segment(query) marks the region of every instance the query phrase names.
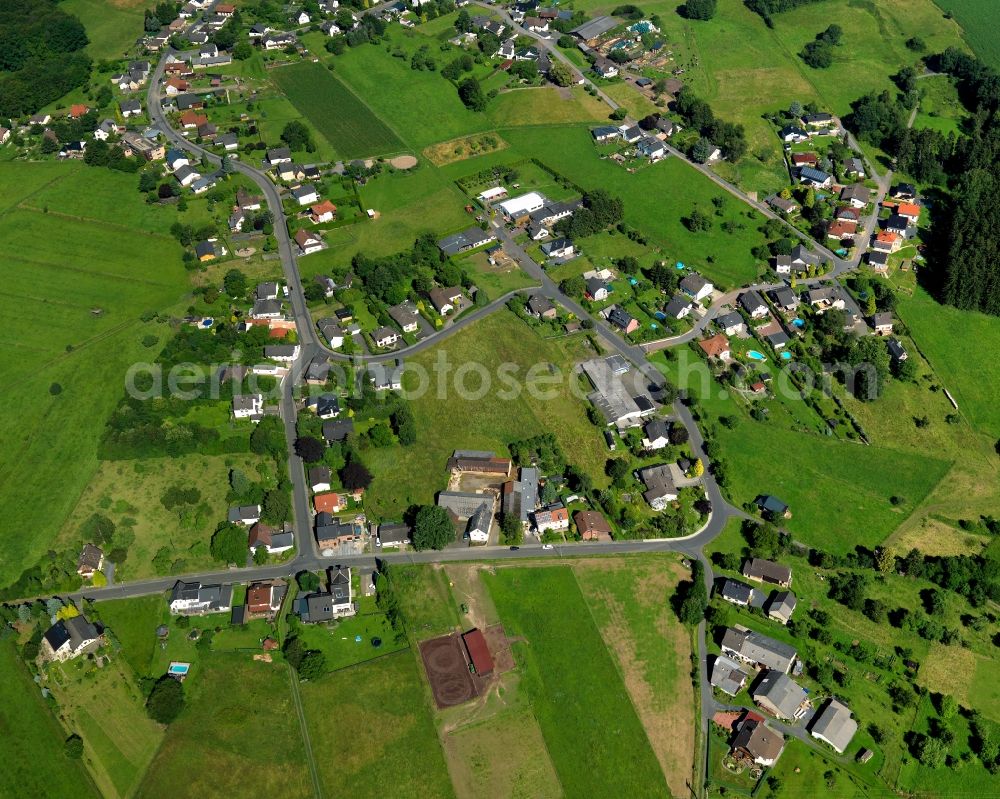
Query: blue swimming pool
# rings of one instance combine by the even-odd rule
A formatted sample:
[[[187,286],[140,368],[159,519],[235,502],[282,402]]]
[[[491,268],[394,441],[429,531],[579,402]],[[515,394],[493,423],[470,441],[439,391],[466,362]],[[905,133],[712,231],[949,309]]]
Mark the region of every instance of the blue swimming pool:
[[[748,357],[753,360],[762,362],[767,360],[765,355],[755,350],[751,350],[746,353]]]
[[[182,662],[171,662],[168,667],[167,672],[168,675],[176,677],[181,676],[181,677],[186,676],[190,668],[190,663]]]
[[[780,356],[782,360],[791,360],[792,356],[791,352],[784,351],[782,352],[781,352]]]
[[[796,318],[791,321],[791,324],[794,326],[800,328],[804,327],[805,323],[801,318]]]

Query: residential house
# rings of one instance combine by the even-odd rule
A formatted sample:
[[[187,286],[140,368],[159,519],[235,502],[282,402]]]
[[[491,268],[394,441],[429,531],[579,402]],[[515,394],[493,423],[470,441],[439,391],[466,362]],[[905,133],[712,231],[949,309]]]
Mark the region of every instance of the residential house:
[[[845,160],[843,166],[844,175],[859,178],[864,178],[866,174],[862,160],[857,157],[850,157]]]
[[[525,311],[535,319],[552,320],[557,317],[557,309],[545,296],[538,294],[534,294],[529,299],[525,306]]]
[[[777,211],[789,215],[798,210],[799,206],[794,200],[782,198],[780,195],[773,195],[766,200],[767,204]]]
[[[442,491],[438,493],[437,505],[445,508],[456,519],[470,519],[484,503],[492,504],[492,496],[483,493],[475,492]]]
[[[84,104],[72,104],[68,116],[73,119],[78,119],[91,111],[88,106]]]
[[[747,714],[732,742],[731,749],[732,754],[760,766],[771,767],[777,762],[784,748],[784,738],[781,733],[767,726],[764,720],[754,714]]]
[[[282,580],[252,583],[248,586],[246,594],[246,613],[253,615],[261,615],[272,616],[276,614],[281,607],[281,603],[287,591],[287,586]]]
[[[398,522],[379,523],[377,533],[377,545],[380,547],[395,547],[404,546],[410,543],[410,537],[411,531],[408,525]]]
[[[607,299],[609,294],[609,288],[606,282],[596,277],[588,278],[585,284],[586,288],[585,296],[589,300],[595,302],[600,302]]]
[[[842,188],[840,194],[839,199],[853,207],[859,209],[863,208],[871,202],[871,190],[862,184],[853,184]]]
[[[642,139],[644,134],[641,128],[637,125],[622,124],[619,129],[621,135],[624,141],[629,144],[634,144]]]
[[[126,131],[122,136],[122,143],[126,156],[137,154],[142,156],[144,160],[149,161],[162,160],[165,156],[165,149],[163,145],[151,140],[144,136],[134,133]]]
[[[802,122],[809,128],[828,128],[834,124],[834,118],[832,114],[824,112],[819,113],[807,114],[802,117]]]
[[[174,171],[174,177],[181,185],[185,187],[189,186],[201,178],[201,174],[188,166],[182,166]]]
[[[688,316],[693,312],[693,304],[691,298],[682,294],[677,294],[668,302],[664,309],[664,315],[675,320],[679,320]]]
[[[770,296],[776,307],[782,311],[788,313],[792,312],[798,307],[799,301],[793,290],[785,285],[771,291]]]
[[[117,135],[119,131],[116,123],[110,119],[104,119],[93,133],[95,140],[106,141],[113,135]]]
[[[58,158],[71,158],[78,159],[84,157],[86,149],[86,141],[71,141],[63,144],[58,153]]]
[[[670,427],[667,421],[663,419],[652,419],[646,423],[643,429],[644,435],[642,442],[642,448],[647,451],[653,451],[665,448],[670,444]]]
[[[676,122],[661,116],[658,119],[656,123],[656,129],[669,138],[683,130],[682,126]]]
[[[601,78],[610,79],[619,76],[619,67],[614,61],[599,55],[594,61],[593,68],[594,72]]]
[[[43,658],[63,662],[94,651],[100,646],[101,634],[82,614],[66,619],[60,619],[42,636],[41,651]]]
[[[142,115],[142,108],[141,103],[138,99],[120,100],[119,105],[122,116],[126,118]]]
[[[263,300],[256,300],[250,311],[250,315],[252,319],[279,319],[282,315],[282,305],[280,301],[276,299],[267,299]]]
[[[297,202],[299,206],[309,205],[315,203],[319,200],[319,194],[315,186],[311,184],[306,184],[292,188],[291,195]]]
[[[889,194],[894,199],[905,202],[914,202],[917,198],[917,192],[914,184],[904,183],[900,183],[891,187]]]
[[[303,623],[319,623],[333,620],[335,616],[333,610],[333,599],[330,593],[323,592],[318,592],[307,595],[297,597],[295,603],[295,612]]]
[[[200,615],[213,613],[230,612],[232,605],[232,585],[224,585],[214,584],[204,585],[199,582],[189,582],[178,581],[173,587],[169,604],[170,613],[184,615]]]
[[[287,32],[272,31],[263,35],[260,40],[262,47],[266,50],[271,51],[285,48],[296,43],[296,38],[293,33]]]
[[[661,511],[677,499],[678,495],[673,479],[671,471],[668,464],[662,464],[644,468],[639,471],[639,478],[647,488],[642,495],[653,510]]]
[[[569,526],[569,518],[568,509],[559,503],[548,506],[544,509],[535,511],[533,515],[535,527],[540,534],[550,530],[566,530]]]
[[[85,543],[78,559],[78,564],[77,573],[84,579],[91,579],[102,569],[104,562],[104,553],[100,548],[90,543]]]
[[[623,334],[628,335],[636,331],[639,327],[639,322],[620,306],[610,308],[607,314],[607,321],[614,327],[621,331]]]
[[[603,515],[596,511],[577,511],[573,518],[583,541],[610,541],[613,533],[611,525]]]
[[[335,219],[338,207],[328,200],[325,200],[320,203],[312,205],[310,209],[310,218],[314,224],[320,224],[330,222]]]
[[[465,533],[470,542],[484,544],[488,542],[492,519],[492,502],[485,502],[485,500],[469,519]]]
[[[799,182],[814,188],[826,188],[831,186],[833,182],[833,176],[826,172],[812,167],[807,166],[799,168],[798,173]]]
[[[852,717],[850,709],[836,698],[832,697],[820,712],[815,715],[811,722],[810,733],[813,737],[828,744],[841,755],[846,750],[858,729],[858,724]]]
[[[741,627],[726,629],[720,645],[724,654],[728,654],[745,663],[788,673],[796,660],[797,653],[793,647],[751,630]]]
[[[195,254],[199,262],[207,262],[216,258],[215,246],[213,242],[205,240],[197,243],[195,246]]]
[[[774,584],[784,588],[790,587],[792,580],[792,573],[789,567],[761,558],[750,558],[744,564],[742,570],[743,577],[758,582]]]
[[[727,337],[724,333],[719,333],[709,338],[699,341],[698,345],[709,359],[714,359],[725,362],[730,360],[731,356],[731,351],[729,341]]]
[[[905,237],[908,233],[911,224],[908,218],[897,213],[893,213],[881,224],[884,230],[898,234]]]
[[[791,275],[793,271],[797,273],[806,273],[810,266],[817,267],[820,262],[819,257],[806,249],[803,245],[799,244],[794,247],[789,255],[778,254],[775,269],[779,275]]]
[[[353,522],[342,521],[337,519],[327,512],[319,512],[315,518],[315,536],[319,550],[335,550],[345,544],[349,544],[363,540],[363,531],[361,526]]]
[[[190,166],[190,161],[186,153],[177,149],[171,149],[166,152],[165,159],[166,166],[169,170],[174,171],[186,166]]]
[[[784,672],[779,670],[768,669],[752,691],[752,697],[755,703],[780,719],[789,721],[803,717],[809,706],[807,692]]]
[[[786,143],[801,143],[809,140],[809,136],[808,132],[800,127],[793,125],[788,125],[781,128],[778,135],[781,140]]]
[[[259,394],[254,395],[238,395],[233,397],[232,404],[233,416],[237,419],[250,419],[254,421],[259,421],[263,416],[263,396]]]
[[[715,323],[727,337],[731,337],[735,335],[742,335],[746,333],[747,328],[744,320],[741,314],[735,310],[715,318]]]
[[[735,697],[745,686],[748,676],[737,662],[723,655],[717,655],[714,660],[710,677],[710,684],[727,694]]]
[[[854,221],[835,219],[829,223],[827,230],[827,237],[838,241],[842,241],[848,239],[852,242],[857,231],[858,224]]]
[[[575,252],[574,244],[571,240],[564,238],[556,238],[541,245],[541,251],[547,257],[553,259],[565,259],[573,256]]]
[[[321,238],[316,234],[308,231],[303,228],[296,232],[293,238],[301,254],[306,255],[317,252],[322,250],[324,246]]]
[[[416,307],[412,302],[407,300],[388,309],[389,315],[400,327],[404,333],[416,333],[419,329],[419,324],[420,314]]]
[[[661,140],[653,136],[646,136],[637,144],[636,149],[637,153],[647,158],[651,161],[656,161],[666,156],[667,152],[666,147]]]
[[[739,296],[738,301],[741,308],[753,319],[765,318],[769,313],[768,308],[763,298],[757,290],[751,290],[743,293]]]
[[[537,192],[530,192],[518,197],[509,199],[499,203],[498,207],[506,220],[510,223],[517,225],[522,224],[529,219],[530,214],[544,207],[547,203],[546,197]]]
[[[347,507],[346,498],[335,492],[330,491],[314,495],[313,499],[314,507],[314,511],[317,513],[325,512],[331,514],[339,512]]]
[[[724,579],[721,589],[719,593],[722,599],[732,604],[744,607],[750,606],[753,596],[753,588],[746,584],[736,580],[728,579]]]
[[[817,168],[819,163],[817,154],[809,152],[811,153],[791,153],[791,162],[793,167],[800,167],[807,166]]]
[[[690,273],[683,278],[679,284],[680,290],[689,296],[695,301],[698,302],[710,296],[714,290],[713,284],[697,273]]]
[[[872,316],[872,326],[876,335],[885,336],[892,335],[894,322],[891,312],[878,312]]]
[[[919,220],[920,212],[920,206],[913,203],[904,203],[900,202],[895,208],[895,213],[905,218],[911,223],[915,223]]]
[[[779,591],[773,593],[766,606],[766,610],[768,617],[786,625],[790,621],[797,603],[796,595],[789,591]]]
[[[861,210],[848,205],[838,207],[835,213],[835,218],[840,220],[851,221],[858,223],[861,219]]]
[[[261,510],[261,505],[249,505],[245,506],[231,506],[228,513],[228,522],[245,526],[254,524],[260,520]]]
[[[461,287],[436,288],[428,292],[428,297],[431,303],[440,316],[444,316],[455,310],[456,304],[460,302],[463,297],[463,293]]]
[[[872,242],[872,247],[876,252],[888,255],[895,252],[900,248],[903,239],[898,233],[887,231],[879,231],[875,236]]]
[[[611,126],[602,126],[591,129],[591,133],[592,137],[596,143],[603,144],[618,139],[620,135],[618,128]]]
[[[300,348],[298,344],[292,345],[272,345],[264,347],[264,357],[273,360],[286,363],[291,363],[299,356]]]
[[[291,163],[292,160],[290,148],[286,147],[272,148],[266,152],[266,159],[268,164],[273,167],[285,163]]]
[[[458,233],[453,234],[438,241],[438,246],[444,255],[451,256],[474,249],[497,240],[494,230],[484,230],[477,226],[472,226]]]
[[[311,490],[315,492],[322,492],[329,491],[331,487],[332,472],[330,468],[326,466],[319,466],[310,468],[308,474]]]
[[[387,326],[383,326],[372,332],[372,338],[376,346],[382,348],[389,347],[395,345],[401,338],[400,334],[395,330]]]
[[[353,420],[348,419],[328,421],[324,423],[322,429],[322,433],[324,440],[328,443],[341,442],[347,439],[349,435],[353,435],[354,431]]]
[[[761,495],[756,498],[755,503],[762,514],[766,519],[790,518],[791,514],[789,510],[788,505],[773,495]]]
[[[892,363],[897,364],[907,359],[908,357],[908,353],[900,342],[895,339],[889,339],[887,343],[887,348],[889,352]]]
[[[317,417],[324,420],[334,418],[339,415],[340,411],[339,401],[336,395],[329,393],[324,393],[307,400],[306,407],[311,409],[315,413]]]

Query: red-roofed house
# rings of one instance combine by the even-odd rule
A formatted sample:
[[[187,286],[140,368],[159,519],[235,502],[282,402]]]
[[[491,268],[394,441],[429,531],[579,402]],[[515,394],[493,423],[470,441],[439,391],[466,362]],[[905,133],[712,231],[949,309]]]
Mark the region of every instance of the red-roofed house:
[[[828,227],[827,233],[827,237],[834,239],[841,240],[848,237],[853,237],[857,230],[857,224],[855,221],[838,219],[831,222]]]
[[[179,119],[182,126],[186,129],[191,129],[198,128],[208,123],[208,117],[204,115],[199,114],[192,110],[182,113]]]
[[[317,513],[321,512],[334,513],[341,511],[346,507],[346,503],[342,497],[336,492],[325,492],[327,493],[317,494],[314,498],[314,508]]]
[[[232,17],[236,10],[233,4],[224,3],[217,5],[214,9],[215,14],[227,18]]]
[[[791,159],[794,166],[807,166],[816,167],[818,164],[818,156],[814,153],[793,153]]]
[[[313,222],[317,224],[333,221],[336,215],[337,207],[327,199],[322,202],[311,206],[310,211],[310,216]]]
[[[709,358],[714,358],[723,361],[728,361],[731,357],[731,352],[728,338],[722,332],[712,337],[698,342],[698,345]]]
[[[494,670],[494,662],[485,638],[480,630],[476,628],[462,635],[464,642],[471,661],[476,673],[480,676],[488,676]]]
[[[901,246],[902,238],[898,233],[887,231],[881,231],[877,233],[873,242],[873,249],[880,252],[889,253],[895,252]]]
[[[910,203],[899,203],[896,208],[896,213],[912,221],[918,221],[920,214],[920,206]]]
[[[280,590],[280,584],[268,583],[254,583],[247,588],[246,603],[247,612],[251,614],[269,614],[275,612],[279,609],[282,596],[284,592]]]
[[[69,116],[75,119],[82,117],[89,112],[89,107],[84,104],[75,104],[70,107]]]

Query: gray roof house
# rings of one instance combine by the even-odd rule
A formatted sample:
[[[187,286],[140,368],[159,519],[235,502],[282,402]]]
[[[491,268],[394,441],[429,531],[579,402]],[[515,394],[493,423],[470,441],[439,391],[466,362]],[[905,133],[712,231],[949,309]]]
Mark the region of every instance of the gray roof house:
[[[746,663],[762,666],[785,673],[790,670],[797,656],[796,650],[791,646],[745,628],[727,628],[720,645],[723,652],[729,654]]]
[[[754,581],[771,583],[787,588],[792,583],[792,573],[789,567],[762,558],[751,558],[745,562],[742,571],[743,576]]]
[[[766,610],[768,617],[777,620],[783,624],[787,624],[791,618],[797,603],[796,595],[789,591],[780,591],[773,594],[769,599]]]
[[[839,753],[843,753],[858,729],[858,724],[852,717],[850,709],[845,705],[835,698],[831,698],[823,710],[814,717],[810,728],[810,732],[812,736],[829,744]]]
[[[446,256],[450,256],[473,249],[496,240],[496,234],[491,230],[484,231],[476,225],[444,238],[437,242],[439,248]]]
[[[798,718],[805,714],[808,701],[808,696],[804,689],[796,683],[783,671],[768,669],[752,692],[752,697],[758,705],[779,718],[787,720]]]
[[[723,655],[719,655],[715,658],[712,668],[710,680],[712,686],[718,688],[725,693],[731,696],[737,695],[744,686],[748,676],[737,662]]]
[[[729,579],[725,579],[720,591],[720,596],[726,601],[737,605],[746,606],[750,604],[753,596],[753,588],[746,584],[736,580]]]

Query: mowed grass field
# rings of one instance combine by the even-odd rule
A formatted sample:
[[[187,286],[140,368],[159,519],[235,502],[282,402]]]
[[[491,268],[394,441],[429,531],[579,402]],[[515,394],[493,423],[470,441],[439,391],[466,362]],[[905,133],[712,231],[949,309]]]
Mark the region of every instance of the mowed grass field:
[[[935,0],[936,4],[951,14],[963,29],[963,37],[980,60],[996,69],[1000,69],[1000,40],[997,36],[995,27],[997,7],[993,0]]]
[[[3,732],[4,776],[0,783],[0,797],[19,799],[23,797],[50,797],[54,799],[96,799],[101,796],[81,762],[68,759],[63,752],[64,741],[68,734],[59,724],[21,661],[14,638],[8,637],[0,642],[0,728]]]
[[[4,281],[0,291],[0,309],[13,324],[0,365],[7,390],[0,416],[0,496],[10,528],[31,532],[11,539],[0,569],[0,583],[11,582],[51,544],[97,466],[96,447],[105,420],[121,395],[125,373],[130,364],[153,357],[140,343],[147,333],[162,335],[162,328],[139,321],[143,311],[169,308],[183,296],[188,284],[178,243],[170,237],[143,229],[133,208],[144,204],[138,192],[96,196],[95,205],[114,203],[121,215],[118,223],[76,217],[79,199],[74,192],[66,203],[74,209],[64,216],[54,180],[80,172],[101,173],[84,165],[7,164],[0,175],[0,255],[4,260]],[[41,193],[50,197],[43,206],[35,206]]]
[[[513,643],[513,651],[522,673],[520,689],[530,702],[566,796],[620,795],[639,796],[662,796],[666,791],[663,773],[617,668],[591,615],[572,569],[565,567],[520,568],[505,568],[483,576],[510,637],[523,636],[527,641]]]
[[[156,4],[148,0],[66,0],[61,5],[64,10],[77,16],[84,25],[90,43],[85,51],[95,60],[121,58],[135,41],[144,35],[143,21],[145,8]]]
[[[429,691],[419,671],[416,653],[407,650],[303,684],[301,691],[310,737],[325,795],[379,799],[388,795],[400,799],[432,797],[444,799],[454,793],[433,721]]]
[[[122,654],[139,677],[152,676],[152,666],[154,650],[157,646],[156,628],[165,621],[166,611],[166,596],[161,594],[131,599],[110,600],[101,602],[97,607],[101,622],[112,631],[122,648]]]
[[[503,309],[446,339],[441,344],[406,361],[414,367],[403,374],[417,428],[417,443],[409,447],[369,448],[364,457],[376,478],[367,494],[367,509],[379,518],[397,518],[409,505],[433,503],[434,493],[445,488],[447,481],[446,461],[455,449],[483,449],[505,453],[509,442],[549,432],[556,436],[569,462],[591,473],[599,486],[608,482],[602,471],[607,452],[599,430],[587,421],[584,400],[574,394],[576,377],[570,373],[575,363],[595,354],[586,339],[578,337],[553,340],[544,339],[509,312]],[[519,388],[511,389],[499,378],[499,368],[504,364]],[[417,369],[427,376],[426,390],[418,396],[421,381]],[[551,384],[553,367],[561,379]],[[489,375],[487,384],[480,375],[482,369]],[[436,369],[439,359],[448,366]],[[460,391],[457,375],[462,376]]]
[[[303,62],[276,69],[271,73],[275,82],[298,109],[326,138],[340,156],[346,159],[375,156],[398,152],[403,149],[402,143],[393,131],[360,97],[349,89],[341,80],[320,64],[313,62]]]
[[[89,670],[81,676],[77,673],[76,664],[50,668],[58,670],[56,684],[50,683],[59,704],[71,727],[84,739],[85,753],[93,775],[105,797],[129,797],[135,790],[163,737],[164,728],[149,717],[144,706],[144,696],[127,661],[115,656],[110,663],[99,669],[88,663]]]
[[[164,740],[135,796],[156,799],[166,796],[184,797],[235,796],[250,793],[275,794],[294,799],[314,796],[304,744],[290,690],[288,665],[253,661],[248,653],[233,654],[212,652],[201,654],[196,673],[185,683],[186,705],[180,717],[169,726]]]

